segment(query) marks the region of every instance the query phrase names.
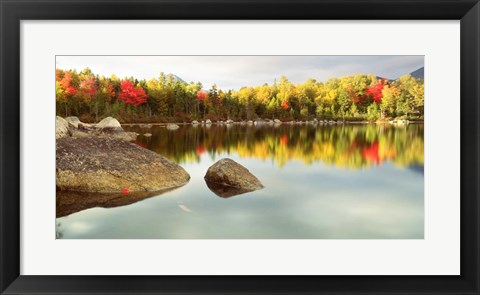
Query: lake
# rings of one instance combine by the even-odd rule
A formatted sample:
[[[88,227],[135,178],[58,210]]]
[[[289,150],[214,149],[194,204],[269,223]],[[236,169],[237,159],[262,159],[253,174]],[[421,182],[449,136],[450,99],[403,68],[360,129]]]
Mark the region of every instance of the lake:
[[[364,124],[330,125],[283,124],[279,126],[216,125],[208,126],[182,126],[176,130],[168,130],[163,126],[144,128],[137,126],[125,126],[125,130],[152,134],[151,138],[139,135],[136,143],[179,163],[192,177],[185,186],[158,194],[139,194],[130,205],[120,194],[111,198],[99,194],[57,193],[56,237],[67,239],[360,239],[424,239],[424,129],[422,123],[403,126]],[[226,197],[219,196],[208,188],[203,178],[208,168],[221,158],[230,158],[249,169],[266,187],[262,190]]]

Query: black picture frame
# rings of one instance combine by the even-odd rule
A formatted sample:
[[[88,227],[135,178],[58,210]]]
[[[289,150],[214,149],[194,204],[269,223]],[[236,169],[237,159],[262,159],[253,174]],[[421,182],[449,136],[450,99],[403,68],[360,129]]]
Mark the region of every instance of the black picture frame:
[[[256,1],[246,0],[141,0],[98,1],[18,0],[0,0],[1,35],[0,110],[0,205],[1,211],[0,240],[1,246],[0,291],[5,294],[200,294],[393,294],[480,294],[479,251],[479,160],[480,36],[480,5],[477,0],[336,0],[279,0],[275,1],[263,0]],[[30,276],[20,275],[20,128],[20,20],[45,20],[49,19],[121,20],[132,19],[242,19],[289,20],[293,19],[418,20],[461,20],[461,275],[457,276]]]

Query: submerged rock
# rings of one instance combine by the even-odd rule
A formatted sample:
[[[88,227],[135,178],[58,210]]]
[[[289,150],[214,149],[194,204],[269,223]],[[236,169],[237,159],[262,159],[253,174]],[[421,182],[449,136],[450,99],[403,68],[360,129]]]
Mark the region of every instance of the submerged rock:
[[[230,159],[226,158],[218,161],[209,168],[204,178],[209,188],[218,195],[223,197],[227,197],[264,188],[260,181],[243,166]]]
[[[158,154],[132,143],[122,140],[112,138],[96,137],[75,138],[65,137],[56,140],[56,181],[57,189],[62,190],[92,192],[120,192],[126,189],[131,192],[142,191],[158,191],[181,186],[188,182],[190,176],[182,167]]]
[[[56,126],[55,124],[56,130],[56,139],[62,138],[70,135],[69,130],[69,126],[67,121],[61,117],[60,116],[56,116]]]
[[[132,192],[127,193],[123,192],[111,193],[84,192],[68,191],[56,191],[56,216],[57,218],[65,216],[94,207],[110,208],[128,205],[152,197],[158,196],[174,189],[167,189],[153,192]]]

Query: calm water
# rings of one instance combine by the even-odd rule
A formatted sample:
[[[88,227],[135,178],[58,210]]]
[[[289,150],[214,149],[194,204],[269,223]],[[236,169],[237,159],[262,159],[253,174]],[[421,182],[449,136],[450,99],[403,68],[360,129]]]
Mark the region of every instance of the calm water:
[[[120,195],[106,201],[103,196],[87,195],[66,196],[57,207],[57,215],[61,206],[56,230],[58,238],[94,238],[227,239],[346,239],[424,238],[424,148],[423,125],[412,125],[399,127],[370,125],[320,126],[307,125],[255,126],[183,126],[173,132],[157,125],[149,129],[136,126],[124,128],[141,133],[153,133],[152,137],[139,136],[137,143],[173,160],[185,168],[191,176],[190,182],[183,187],[154,196],[140,196],[130,205]],[[265,189],[226,198],[219,197],[207,187],[203,178],[209,166],[227,156],[248,168],[265,185]]]

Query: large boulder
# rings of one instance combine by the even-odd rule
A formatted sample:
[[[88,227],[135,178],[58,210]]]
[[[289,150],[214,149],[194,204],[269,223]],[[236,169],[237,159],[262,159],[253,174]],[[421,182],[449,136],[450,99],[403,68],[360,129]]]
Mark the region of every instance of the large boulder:
[[[69,136],[69,123],[63,118],[59,116],[56,116],[56,139],[57,139]]]
[[[78,128],[79,124],[83,123],[77,118],[79,117],[73,116],[69,116],[71,117],[66,117],[65,120],[72,126],[76,128]]]
[[[208,168],[207,172],[204,178],[211,190],[218,195],[225,197],[256,190],[264,188],[262,184],[254,175],[250,173],[248,169],[230,159],[226,158],[218,161]]]
[[[101,137],[109,137],[121,139],[129,141],[135,141],[138,135],[134,132],[125,132],[121,126],[118,120],[112,117],[105,118],[95,125],[94,135]]]
[[[57,189],[62,190],[92,192],[120,192],[126,190],[130,192],[143,191],[158,191],[181,186],[188,182],[190,176],[182,167],[158,154],[127,141],[105,137],[91,137],[79,138],[65,137],[56,140],[56,181]]]
[[[105,131],[123,131],[123,129],[121,126],[121,125],[118,120],[112,117],[106,117],[98,123],[97,123],[95,127],[100,130]]]

